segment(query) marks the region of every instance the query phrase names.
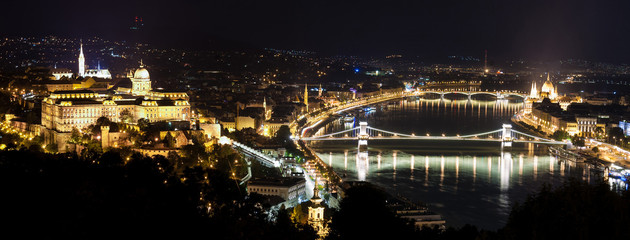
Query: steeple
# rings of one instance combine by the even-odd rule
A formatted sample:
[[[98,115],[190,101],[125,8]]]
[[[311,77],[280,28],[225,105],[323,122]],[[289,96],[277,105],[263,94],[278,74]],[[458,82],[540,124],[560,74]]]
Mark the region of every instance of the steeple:
[[[317,187],[318,187],[317,181],[315,181],[314,184],[313,192],[313,196],[310,201],[313,202],[314,206],[319,206],[323,200],[319,197],[319,192]]]
[[[83,52],[82,41],[81,39],[80,48],[80,52],[78,60],[79,67],[78,65],[78,76],[83,77],[84,77],[85,73],[85,58]]]
[[[308,84],[305,84],[304,95],[304,103],[306,106],[306,112],[308,112],[309,111],[308,106]]]
[[[317,188],[317,182],[315,182],[313,192],[314,190],[313,197],[314,199],[319,198],[319,192]]]
[[[100,64],[100,59],[98,62],[97,68],[99,71],[99,73],[101,69]]]
[[[321,204],[323,200],[318,196],[317,182],[315,182],[313,192],[314,190],[314,194],[310,201],[313,203],[308,208],[309,215],[308,220],[310,225],[311,224],[316,231],[321,235],[322,233],[327,232],[324,228],[324,206]]]
[[[530,93],[530,98],[538,98],[538,92],[536,87],[536,83],[534,82],[533,81]]]
[[[550,74],[548,71],[547,77],[547,81],[550,81]]]
[[[321,84],[320,82],[319,89],[318,97],[321,97],[322,95],[323,90]]]

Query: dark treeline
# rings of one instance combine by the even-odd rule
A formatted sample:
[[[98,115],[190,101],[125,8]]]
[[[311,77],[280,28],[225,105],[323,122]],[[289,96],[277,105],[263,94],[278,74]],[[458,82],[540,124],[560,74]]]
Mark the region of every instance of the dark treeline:
[[[150,158],[135,154],[126,163],[117,152],[106,152],[96,161],[85,161],[72,154],[49,155],[37,151],[0,151],[0,187],[2,194],[0,201],[2,224],[2,236],[19,236],[25,238],[43,237],[49,239],[58,237],[91,239],[96,238],[127,238],[131,237],[180,239],[195,236],[218,239],[314,239],[313,231],[291,223],[286,213],[280,214],[275,224],[266,219],[264,200],[260,195],[254,194],[247,196],[246,191],[224,171],[199,167],[191,167],[178,174],[170,161],[162,157]]]
[[[621,195],[610,190],[610,186],[604,183],[592,185],[576,180],[571,180],[556,189],[552,188],[548,185],[543,186],[538,193],[532,194],[522,203],[514,204],[506,226],[496,231],[481,230],[471,225],[466,225],[460,228],[449,228],[444,231],[437,229],[420,229],[414,228],[413,224],[398,217],[387,207],[386,194],[381,190],[372,186],[361,186],[350,188],[347,193],[347,197],[342,201],[340,211],[336,212],[332,219],[331,228],[331,234],[327,239],[456,239],[460,240],[489,239],[527,240],[532,239],[630,239],[630,195],[627,191]]]
[[[0,151],[0,217],[2,221],[2,236],[20,236],[24,238],[118,238],[122,237],[163,238],[205,237],[212,239],[316,239],[314,231],[303,223],[293,223],[286,210],[282,209],[276,214],[275,221],[270,221],[266,210],[268,206],[262,196],[255,194],[247,195],[245,188],[229,176],[229,172],[220,168],[193,166],[178,171],[170,159],[159,157],[150,158],[135,154],[125,161],[117,151],[106,152],[95,160],[87,160],[72,154],[46,154],[38,151],[22,149],[9,151]],[[515,204],[506,226],[496,231],[485,231],[469,225],[459,228],[449,228],[444,231],[436,229],[416,229],[413,223],[397,217],[387,205],[387,195],[380,189],[367,185],[350,188],[341,203],[341,208],[332,214],[329,239],[630,239],[630,193],[619,194],[612,192],[607,184],[591,185],[573,179],[556,189],[547,186],[521,203]]]

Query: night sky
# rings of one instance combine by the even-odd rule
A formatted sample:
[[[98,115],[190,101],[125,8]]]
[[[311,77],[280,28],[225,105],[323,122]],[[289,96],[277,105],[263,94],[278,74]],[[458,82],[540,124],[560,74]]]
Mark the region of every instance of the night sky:
[[[218,39],[258,48],[301,49],[335,55],[342,54],[382,56],[392,54],[402,54],[408,56],[429,56],[468,55],[481,57],[485,48],[491,57],[524,58],[535,60],[550,60],[570,58],[620,62],[630,62],[630,1],[561,0],[497,0],[477,1],[473,0],[451,1],[446,0],[424,1],[319,1],[271,1],[249,0],[213,1],[178,1],[174,0],[136,1],[109,0],[105,1],[66,1],[58,2],[42,0],[28,1],[9,0],[2,3],[3,12],[0,16],[0,35],[13,36],[38,36],[44,34],[77,37],[101,36],[112,39],[127,39],[134,16],[142,16],[145,24],[145,36],[151,43],[176,46],[194,42],[204,42],[208,39]]]

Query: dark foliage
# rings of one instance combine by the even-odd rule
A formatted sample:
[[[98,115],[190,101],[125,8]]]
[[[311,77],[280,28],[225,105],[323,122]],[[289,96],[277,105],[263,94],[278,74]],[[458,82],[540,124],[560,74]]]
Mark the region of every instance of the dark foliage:
[[[166,238],[179,239],[204,236],[213,239],[312,239],[313,235],[299,230],[286,223],[269,223],[262,209],[262,199],[255,195],[247,197],[243,188],[223,171],[199,167],[189,168],[180,175],[175,172],[172,163],[164,157],[149,158],[134,154],[126,164],[117,152],[106,152],[96,161],[84,161],[73,155],[48,155],[40,152],[20,151],[2,151],[0,155],[0,187],[3,193],[0,199],[0,209],[3,226],[3,236],[17,236],[28,239],[39,237],[46,239],[59,237],[88,239],[99,238],[115,239],[136,237],[162,239]]]
[[[387,196],[385,192],[372,186],[366,185],[353,187],[346,191],[346,196],[341,203],[341,209],[333,215],[332,221],[330,225],[330,234],[328,239],[409,239],[415,237],[415,229],[412,223],[396,216],[386,205]]]
[[[529,197],[524,203],[516,205],[511,213],[507,225],[498,232],[502,239],[630,239],[630,195],[626,193],[622,195],[613,192],[607,184],[591,185],[573,179],[557,189],[553,189],[549,186],[543,187],[540,192]]]
[[[554,190],[547,184],[537,193],[529,196],[524,203],[515,205],[505,227],[495,232],[483,230],[478,230],[475,226],[467,225],[460,228],[449,228],[445,230],[434,228],[413,229],[408,222],[394,216],[392,212],[386,208],[384,192],[369,186],[362,186],[350,188],[347,192],[347,197],[341,202],[341,210],[333,215],[330,239],[437,239],[441,240],[454,239],[505,239],[509,240],[530,239],[630,239],[630,194],[626,192],[621,195],[610,190],[610,186],[606,184],[592,185],[576,180],[571,180]]]

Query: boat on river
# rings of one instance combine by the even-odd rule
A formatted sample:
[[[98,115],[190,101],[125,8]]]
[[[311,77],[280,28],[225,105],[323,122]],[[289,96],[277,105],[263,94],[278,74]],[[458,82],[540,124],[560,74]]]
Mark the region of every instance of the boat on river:
[[[568,160],[574,162],[583,162],[587,159],[586,158],[580,154],[573,151],[567,150],[561,147],[550,146],[548,149],[549,153],[555,157],[559,159]]]
[[[346,122],[354,122],[354,116],[350,114],[346,114],[348,115],[345,115],[343,119],[345,123]]]

